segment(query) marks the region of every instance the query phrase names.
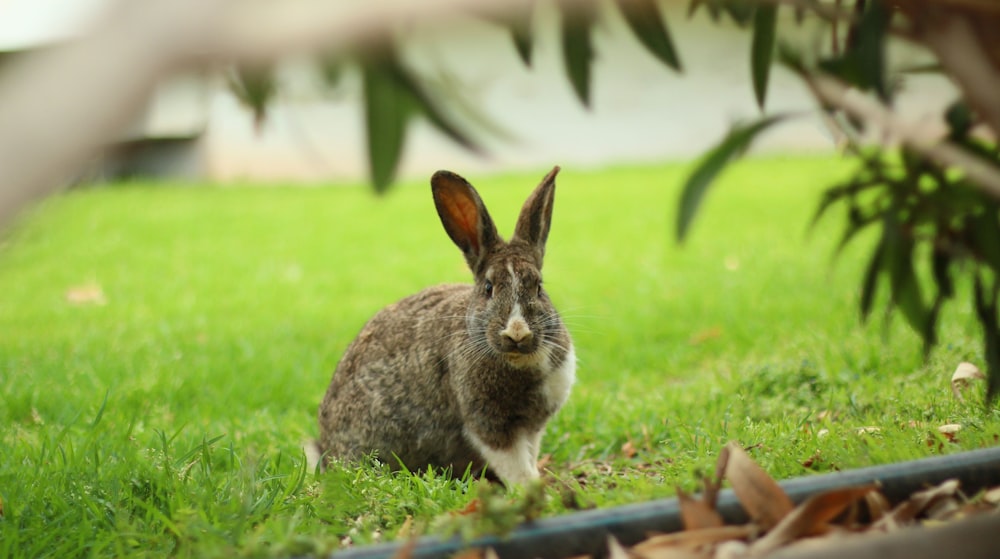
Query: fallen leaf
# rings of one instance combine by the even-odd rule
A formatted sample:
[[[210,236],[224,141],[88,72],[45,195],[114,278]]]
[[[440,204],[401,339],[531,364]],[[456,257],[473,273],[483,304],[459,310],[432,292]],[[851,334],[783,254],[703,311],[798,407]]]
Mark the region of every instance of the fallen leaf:
[[[607,559],[630,559],[630,554],[613,535],[609,535],[607,540],[608,548],[608,552]]]
[[[821,461],[821,452],[817,449],[811,456],[802,462],[802,465],[804,468],[811,469],[817,462]]]
[[[946,424],[938,427],[938,432],[942,434],[950,442],[957,442],[957,435],[960,430],[964,427],[960,424]]]
[[[812,496],[783,518],[781,522],[760,539],[752,543],[749,550],[754,554],[766,554],[792,541],[822,532],[830,521],[839,515],[848,507],[869,493],[877,490],[876,483],[863,486],[833,490]]]
[[[418,540],[415,538],[410,538],[400,546],[393,555],[391,559],[410,559],[412,556]]]
[[[552,462],[552,458],[551,454],[545,454],[539,459],[537,463],[537,467],[539,471],[544,471],[550,466]]]
[[[869,493],[865,494],[864,498],[872,521],[874,522],[879,520],[888,514],[892,510],[892,506],[886,497],[879,492],[874,491]]]
[[[685,530],[698,530],[706,528],[713,528],[722,526],[725,523],[719,514],[712,505],[703,500],[699,500],[695,499],[678,487],[676,490],[681,512],[682,520]]]
[[[983,500],[991,504],[1000,504],[1000,486],[989,489],[983,495]]]
[[[728,455],[725,465],[725,474],[737,498],[749,515],[765,530],[769,530],[780,522],[795,506],[778,484],[758,465],[750,457],[738,442],[733,441],[726,445]]]
[[[93,304],[100,305],[105,305],[107,301],[101,287],[94,283],[91,283],[68,288],[64,296],[68,302],[75,305]]]
[[[4,516],[3,501],[1,497],[0,499],[0,518],[1,520]]]
[[[960,482],[954,478],[929,489],[917,492],[911,495],[909,499],[897,505],[889,514],[873,525],[873,529],[885,529],[885,525],[904,524],[912,521],[922,512],[938,500],[953,497],[958,491]]]
[[[881,428],[876,426],[867,426],[861,427],[856,429],[856,433],[859,435],[873,435],[881,433]]]
[[[632,549],[647,559],[651,559],[656,551],[670,548],[681,549],[693,549],[730,540],[741,540],[749,538],[756,532],[756,528],[750,525],[731,525],[695,530],[689,530],[666,534],[655,535],[635,545]]]
[[[453,514],[461,516],[470,515],[479,512],[481,507],[481,503],[478,498],[474,498],[462,509],[458,511],[453,512]]]
[[[749,549],[749,545],[743,541],[735,540],[720,543],[716,548],[713,559],[735,559],[747,557]]]
[[[397,531],[396,534],[396,539],[400,539],[409,538],[413,535],[413,526],[412,528],[413,520],[412,515],[407,515],[403,523]]]
[[[966,362],[961,362],[958,366],[952,376],[951,380],[951,384],[953,396],[961,402],[965,402],[962,394],[962,390],[967,387],[970,382],[974,380],[981,380],[985,379],[984,374],[973,364]]]
[[[621,451],[626,458],[634,458],[637,453],[637,449],[630,438],[627,442],[622,445]]]

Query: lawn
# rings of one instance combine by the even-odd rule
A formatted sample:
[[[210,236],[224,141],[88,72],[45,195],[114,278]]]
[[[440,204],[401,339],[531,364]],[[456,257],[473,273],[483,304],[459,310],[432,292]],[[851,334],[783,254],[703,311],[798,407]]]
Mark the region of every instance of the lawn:
[[[329,552],[347,544],[393,539],[404,526],[412,533],[446,533],[456,522],[450,512],[461,510],[484,491],[478,481],[388,472],[374,464],[317,474],[306,469],[300,446],[317,433],[315,411],[339,356],[366,319],[380,307],[432,283],[468,280],[463,259],[441,228],[425,181],[402,184],[384,198],[359,185],[315,188],[230,185],[225,187],[137,183],[75,190],[34,208],[0,243],[0,556],[248,556]],[[686,245],[673,242],[674,208],[688,164],[669,164],[560,174],[545,270],[546,286],[575,338],[579,360],[577,386],[542,443],[550,475],[542,515],[566,514],[568,508],[613,505],[672,496],[676,485],[692,490],[726,441],[736,439],[777,479],[991,446],[1000,434],[997,409],[983,407],[981,386],[961,403],[950,394],[949,375],[961,360],[982,363],[978,329],[966,297],[943,313],[941,345],[924,361],[918,337],[899,320],[858,324],[857,293],[871,238],[862,238],[833,260],[841,224],[836,214],[806,231],[823,185],[848,171],[845,163],[829,158],[769,158],[744,161],[729,171],[709,197]],[[510,233],[520,204],[546,170],[528,175],[468,177],[479,189],[502,233]],[[938,434],[938,425],[962,424],[954,442]]]

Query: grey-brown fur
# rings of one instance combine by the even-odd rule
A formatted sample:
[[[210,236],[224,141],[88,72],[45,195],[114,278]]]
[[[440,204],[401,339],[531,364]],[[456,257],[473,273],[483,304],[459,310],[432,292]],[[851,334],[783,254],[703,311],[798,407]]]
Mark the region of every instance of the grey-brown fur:
[[[575,356],[569,334],[541,286],[541,266],[551,218],[557,167],[545,177],[523,206],[514,235],[508,244],[499,236],[476,191],[461,177],[441,170],[432,177],[432,193],[445,230],[462,251],[474,275],[475,285],[442,285],[429,288],[380,310],[365,326],[343,355],[319,409],[320,436],[315,448],[328,459],[354,460],[374,452],[385,463],[417,470],[432,466],[462,472],[471,465],[478,472],[490,461],[492,470],[508,484],[537,476],[538,441],[546,423],[564,402],[574,378]]]

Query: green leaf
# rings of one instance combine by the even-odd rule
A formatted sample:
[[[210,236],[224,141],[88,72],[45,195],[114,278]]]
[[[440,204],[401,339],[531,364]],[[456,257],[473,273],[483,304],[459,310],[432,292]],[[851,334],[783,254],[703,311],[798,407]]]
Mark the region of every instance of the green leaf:
[[[885,245],[884,264],[889,273],[892,302],[902,313],[912,328],[923,336],[927,330],[928,311],[923,302],[920,287],[913,264],[915,244],[913,237],[904,231],[903,226],[890,210],[883,221]],[[924,341],[929,342],[925,336]]]
[[[786,115],[775,115],[760,119],[750,124],[734,127],[720,143],[707,153],[688,178],[683,185],[678,214],[676,234],[678,242],[683,242],[704,196],[716,177],[731,160],[741,155],[758,135],[774,124],[784,119]]]
[[[509,25],[511,36],[518,54],[525,66],[531,67],[532,63],[533,42],[532,27],[532,17],[533,13],[530,6],[523,15],[516,16]]]
[[[982,211],[970,217],[971,221],[968,229],[969,239],[977,252],[976,256],[994,271],[994,273],[1000,275],[1000,215],[995,205],[987,200]]]
[[[228,81],[231,90],[238,100],[253,112],[255,128],[259,131],[266,117],[268,105],[273,99],[277,91],[272,68],[268,66],[237,66],[229,76]]]
[[[384,192],[393,181],[404,143],[407,124],[412,111],[407,93],[398,85],[391,70],[387,70],[383,64],[375,63],[367,63],[362,66],[362,83],[365,111],[365,116],[371,176],[377,192]]]
[[[434,127],[464,148],[476,152],[482,152],[481,148],[467,133],[456,126],[441,108],[439,104],[414,75],[401,65],[402,64],[394,57],[385,63],[385,67],[396,85],[408,94],[416,109],[424,115]]]
[[[751,62],[752,78],[755,96],[759,107],[763,110],[765,103],[770,71],[774,53],[777,10],[777,4],[761,4],[756,10],[753,22],[753,35],[751,49]]]
[[[681,64],[672,41],[665,19],[656,0],[618,0],[617,4],[625,20],[642,45],[657,58],[670,67],[677,71],[681,71]]]
[[[576,3],[572,6],[567,6],[560,4],[562,11],[561,33],[564,65],[570,82],[577,96],[585,107],[590,107],[590,96],[591,66],[594,55],[591,34],[595,16],[593,6],[588,3]]]
[[[747,0],[715,0],[737,25],[744,27],[752,20],[755,11],[758,7],[755,2],[751,2]]]
[[[860,17],[850,29],[845,50],[840,57],[821,61],[819,65],[823,70],[864,90],[875,90],[883,100],[889,101],[890,95],[886,77],[885,46],[891,14],[881,1],[869,2],[867,8],[861,13]]]
[[[883,257],[885,250],[885,237],[884,234],[873,252],[863,278],[859,303],[860,307],[860,313],[862,322],[866,322],[870,315],[877,289],[877,281],[881,271],[882,271]]]
[[[890,97],[886,78],[885,45],[891,14],[885,1],[870,2],[856,29],[856,40],[855,51],[858,63],[858,67],[863,80],[871,85],[883,100],[888,101]]]
[[[984,356],[987,366],[987,403],[993,403],[1000,394],[1000,324],[998,324],[997,307],[997,296],[995,283],[991,298],[987,298],[981,276],[977,274],[974,283],[974,304],[979,321],[983,329],[984,343]]]

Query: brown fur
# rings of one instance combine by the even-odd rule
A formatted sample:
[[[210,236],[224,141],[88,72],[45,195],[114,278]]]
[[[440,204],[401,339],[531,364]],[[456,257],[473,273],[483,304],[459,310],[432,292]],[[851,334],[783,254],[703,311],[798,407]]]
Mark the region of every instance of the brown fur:
[[[316,449],[328,459],[355,460],[373,452],[385,463],[417,470],[432,466],[460,473],[470,466],[480,472],[487,462],[470,435],[492,449],[511,449],[518,438],[540,432],[565,399],[560,382],[572,379],[572,341],[541,285],[541,266],[551,218],[556,169],[546,177],[524,205],[512,240],[508,244],[499,236],[476,191],[462,178],[444,171],[431,178],[436,206],[447,233],[463,252],[475,278],[475,285],[442,285],[429,288],[380,310],[364,327],[342,356],[319,408],[320,437]],[[523,322],[510,318],[517,303]]]

